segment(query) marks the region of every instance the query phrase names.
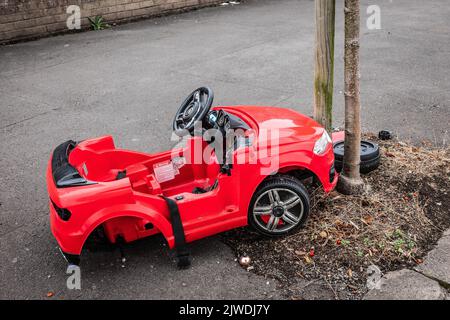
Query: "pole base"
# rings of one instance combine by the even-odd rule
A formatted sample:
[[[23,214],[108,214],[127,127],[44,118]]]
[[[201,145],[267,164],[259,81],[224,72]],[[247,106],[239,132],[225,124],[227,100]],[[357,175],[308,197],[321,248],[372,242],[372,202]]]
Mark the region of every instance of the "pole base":
[[[345,195],[356,195],[364,193],[366,188],[364,183],[362,179],[361,178],[357,179],[350,178],[346,176],[342,173],[339,177],[338,182],[336,189],[339,192]]]

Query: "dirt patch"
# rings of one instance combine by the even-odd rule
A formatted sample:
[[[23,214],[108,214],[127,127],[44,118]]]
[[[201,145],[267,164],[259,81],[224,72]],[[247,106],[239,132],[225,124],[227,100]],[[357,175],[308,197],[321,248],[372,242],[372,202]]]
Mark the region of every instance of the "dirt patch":
[[[313,285],[326,287],[332,294],[331,298],[346,299],[359,299],[366,291],[367,271],[369,266],[376,265],[383,273],[405,267],[411,267],[421,263],[426,252],[430,250],[440,237],[443,231],[450,226],[450,211],[448,199],[450,176],[450,148],[434,149],[429,146],[418,147],[397,141],[379,141],[375,136],[369,136],[370,140],[378,142],[382,153],[382,161],[379,169],[362,177],[370,187],[370,192],[360,196],[345,196],[335,192],[324,194],[320,188],[311,189],[311,214],[306,226],[295,234],[282,238],[268,239],[246,229],[233,230],[223,235],[223,239],[235,252],[238,257],[248,255],[252,261],[248,270],[278,279],[286,290],[286,295],[290,298],[308,298],[308,286]]]

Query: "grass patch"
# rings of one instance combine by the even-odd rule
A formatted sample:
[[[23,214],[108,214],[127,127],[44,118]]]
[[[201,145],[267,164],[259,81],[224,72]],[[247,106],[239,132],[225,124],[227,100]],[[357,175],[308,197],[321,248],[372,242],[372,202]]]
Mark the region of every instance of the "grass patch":
[[[102,30],[108,28],[110,28],[110,25],[105,22],[102,16],[95,16],[94,18],[88,17],[88,19],[90,23],[91,28],[94,30]]]

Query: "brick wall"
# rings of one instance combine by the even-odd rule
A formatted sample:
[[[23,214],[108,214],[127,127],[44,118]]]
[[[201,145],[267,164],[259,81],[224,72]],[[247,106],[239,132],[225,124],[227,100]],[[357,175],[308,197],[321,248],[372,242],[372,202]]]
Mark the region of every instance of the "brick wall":
[[[67,27],[66,22],[70,14],[65,13],[69,5],[77,5],[80,7],[81,19],[81,29],[89,28],[89,22],[87,18],[101,15],[107,23],[119,22],[155,16],[217,4],[223,2],[223,0],[0,0],[0,43],[4,43],[69,31]]]

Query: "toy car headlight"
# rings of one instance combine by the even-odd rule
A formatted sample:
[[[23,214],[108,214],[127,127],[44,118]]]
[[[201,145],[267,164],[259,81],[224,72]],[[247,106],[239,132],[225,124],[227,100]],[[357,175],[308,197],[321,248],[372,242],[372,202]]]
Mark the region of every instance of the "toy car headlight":
[[[316,142],[313,150],[314,154],[319,155],[323,154],[325,151],[329,143],[333,142],[325,129],[322,135]]]

